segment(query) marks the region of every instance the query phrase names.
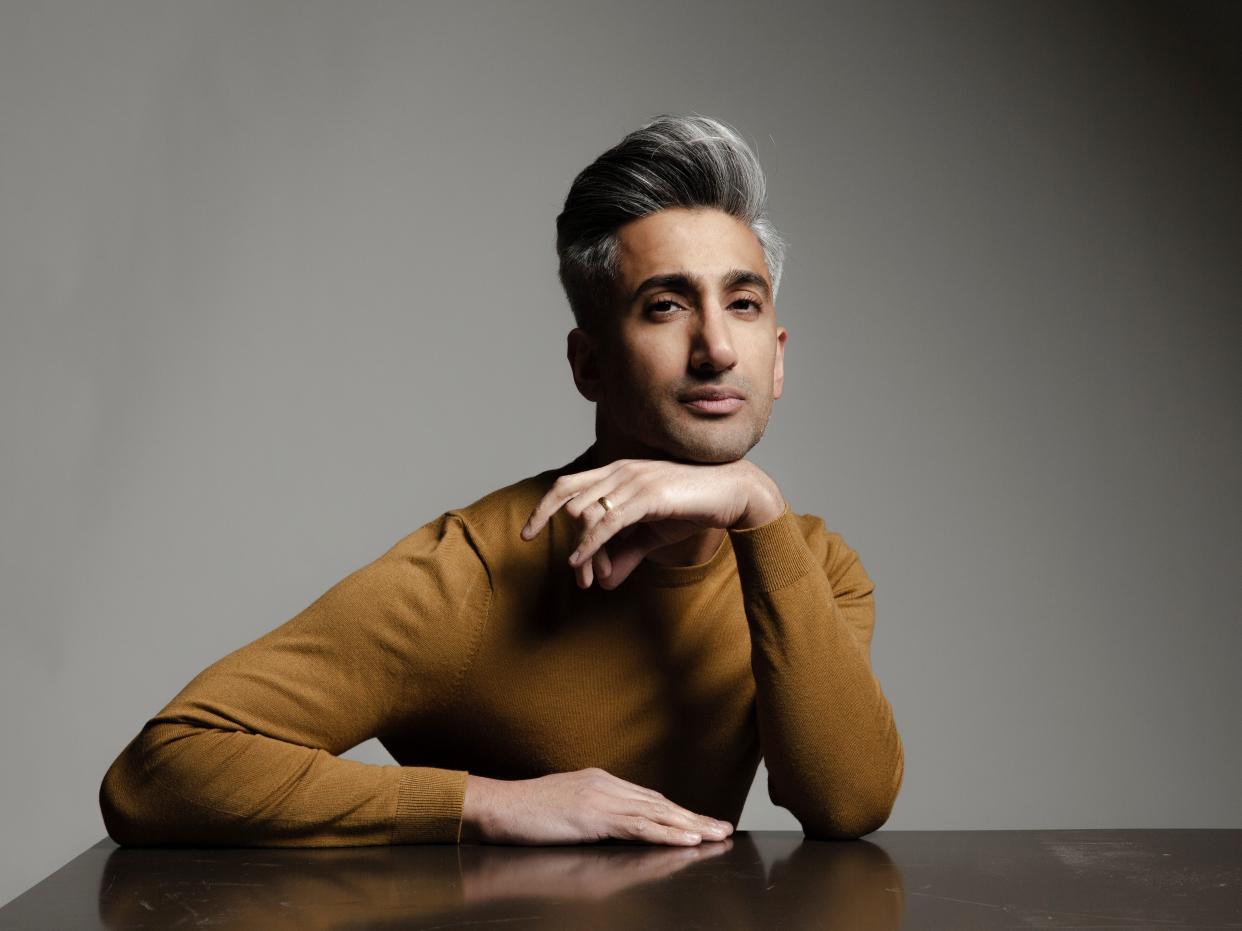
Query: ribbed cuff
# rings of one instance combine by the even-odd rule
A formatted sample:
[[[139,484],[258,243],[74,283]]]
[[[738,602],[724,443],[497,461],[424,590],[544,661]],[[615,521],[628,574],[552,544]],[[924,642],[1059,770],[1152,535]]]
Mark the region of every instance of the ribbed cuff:
[[[771,592],[795,582],[818,566],[800,530],[796,517],[787,502],[782,515],[764,524],[748,529],[728,529],[744,591]]]
[[[391,844],[460,843],[460,839],[467,772],[431,767],[401,767],[394,829]]]

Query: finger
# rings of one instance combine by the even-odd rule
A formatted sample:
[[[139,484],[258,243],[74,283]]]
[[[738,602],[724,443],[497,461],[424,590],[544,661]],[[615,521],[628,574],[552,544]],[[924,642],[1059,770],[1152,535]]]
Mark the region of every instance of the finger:
[[[643,525],[635,525],[628,528],[609,541],[608,552],[610,571],[606,577],[600,574],[600,586],[610,589],[620,586],[645,558],[652,551],[660,546],[660,541]],[[605,548],[601,547],[600,552],[604,552]]]
[[[599,499],[608,493],[617,494],[617,489],[613,488],[588,501],[587,494],[593,495],[600,490],[600,485],[567,503],[564,509],[578,521],[580,529],[577,545],[570,560],[571,567],[580,568],[584,563],[595,562],[594,571],[596,575],[600,575],[601,562],[599,557],[604,548],[600,547],[588,557],[582,554],[581,546],[587,532],[608,513],[609,509],[605,509]],[[611,565],[611,561],[606,553],[604,559]],[[610,497],[609,503],[614,504]]]
[[[624,792],[617,799],[627,806],[619,810],[629,816],[639,816],[659,824],[697,834],[704,840],[724,840],[733,834],[733,824],[704,814],[699,814],[681,806],[655,790],[613,778]]]
[[[692,812],[667,799],[639,801],[639,807],[626,813],[642,815],[648,819],[680,829],[700,834],[704,839],[721,840],[731,833],[732,827],[729,823]]]
[[[522,539],[532,539],[541,531],[551,517],[572,495],[566,493],[564,486],[559,485],[560,479],[540,500],[529,516],[521,532]]]
[[[601,585],[605,579],[609,578],[612,571],[612,567],[610,557],[605,547],[601,547],[596,553],[593,560],[594,564],[594,572]]]
[[[592,561],[588,561],[576,567],[575,571],[577,578],[579,587],[583,589],[589,588],[593,579]]]
[[[584,494],[584,489],[568,485],[561,487],[554,486],[543,498],[532,512],[521,532],[522,539],[533,539],[550,520],[557,510],[564,507],[567,513],[576,518],[592,504],[598,502],[598,498],[613,490],[612,484],[608,484],[599,494],[589,497]]]
[[[588,525],[584,531],[575,550],[570,557],[570,565],[577,565],[591,560],[595,552],[616,534],[628,526],[638,523],[646,514],[646,495],[641,490],[636,494],[630,494],[618,502],[614,500],[612,509],[605,510],[596,518],[592,520],[587,516]]]
[[[653,819],[670,823],[665,816],[674,816],[684,821],[688,819],[691,823],[698,823],[704,826],[721,825],[727,834],[732,832],[733,828],[731,823],[695,813],[679,805],[657,791],[641,785],[629,782],[604,771],[612,788],[617,790],[616,798],[623,803],[631,803],[622,811],[633,814],[637,813]]]
[[[603,505],[601,499],[607,496],[611,505],[615,505],[619,500],[618,495],[624,483],[617,480],[620,476],[610,475],[603,480],[581,489],[564,506],[566,511],[577,520],[582,521],[601,516],[608,511]]]
[[[553,514],[563,505],[580,493],[582,489],[600,480],[614,471],[624,459],[599,468],[582,472],[565,474],[559,477],[541,499],[531,513],[521,533],[523,539],[531,539],[539,533]]]
[[[617,837],[636,840],[648,843],[683,846],[699,844],[703,838],[701,834],[655,822],[641,815],[622,815],[617,819],[612,832]]]

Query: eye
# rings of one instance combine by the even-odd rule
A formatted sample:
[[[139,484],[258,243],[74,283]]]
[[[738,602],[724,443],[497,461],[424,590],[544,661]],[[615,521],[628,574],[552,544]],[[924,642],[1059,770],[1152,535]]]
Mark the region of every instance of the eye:
[[[646,308],[648,312],[655,312],[659,317],[671,313],[671,308],[679,306],[676,302],[670,299],[663,299],[650,303]]]
[[[759,302],[749,298],[743,298],[734,302],[733,306],[744,305],[750,305],[744,308],[758,313],[762,308],[762,304]]]

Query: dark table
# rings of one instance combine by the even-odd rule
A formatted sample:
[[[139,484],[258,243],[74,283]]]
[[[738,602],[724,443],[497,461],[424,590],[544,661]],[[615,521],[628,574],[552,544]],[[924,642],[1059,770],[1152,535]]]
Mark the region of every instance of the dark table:
[[[741,929],[1050,928],[1242,928],[1242,830],[1078,830],[1074,831],[881,831],[855,842],[808,841],[796,832],[738,832],[726,842],[683,848],[618,843],[555,847],[444,845],[350,848],[120,848],[106,838],[0,910],[0,929],[169,928],[444,928],[448,927],[634,929],[667,928]]]

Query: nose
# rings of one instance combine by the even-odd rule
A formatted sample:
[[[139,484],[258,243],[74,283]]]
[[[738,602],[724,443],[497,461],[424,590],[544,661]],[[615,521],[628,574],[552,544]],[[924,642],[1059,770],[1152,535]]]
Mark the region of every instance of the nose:
[[[731,368],[737,363],[737,355],[732,343],[727,312],[715,301],[703,304],[697,317],[698,323],[693,332],[690,364],[694,371],[723,371]]]

